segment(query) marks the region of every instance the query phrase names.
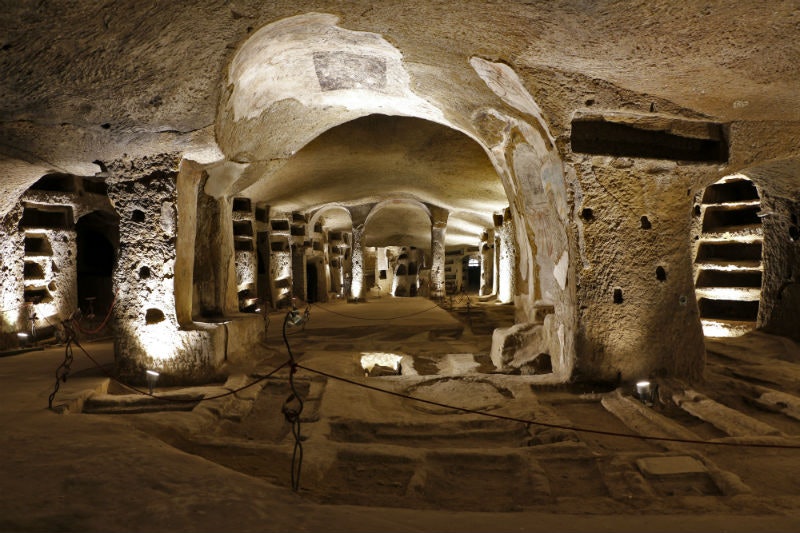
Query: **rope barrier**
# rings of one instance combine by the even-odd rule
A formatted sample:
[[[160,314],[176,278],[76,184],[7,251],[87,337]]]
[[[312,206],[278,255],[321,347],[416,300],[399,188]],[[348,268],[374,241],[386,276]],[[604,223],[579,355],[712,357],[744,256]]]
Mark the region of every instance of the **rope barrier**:
[[[315,304],[311,304],[316,308],[342,317],[354,319],[359,320],[370,320],[387,321],[400,319],[418,315],[440,307],[439,305],[435,305],[429,308],[419,311],[405,315],[402,315],[394,317],[360,317],[339,313],[323,307],[320,307]]]
[[[75,344],[88,359],[107,377],[116,383],[133,392],[168,402],[181,403],[198,403],[230,396],[249,388],[271,377],[279,371],[290,364],[292,360],[287,360],[267,374],[244,386],[222,393],[212,396],[196,399],[176,398],[172,398],[165,396],[157,396],[153,393],[138,388],[123,382],[111,374],[94,358],[85,349],[75,338],[73,333],[71,337],[68,336],[65,349],[65,361],[59,368],[66,366],[67,373],[72,360],[71,358],[72,350],[71,344]],[[51,395],[49,406],[52,410],[52,402],[58,389],[59,384],[57,380],[55,389]],[[66,382],[66,375],[64,375],[62,380]],[[69,359],[69,364],[65,364]]]
[[[302,447],[299,423],[299,416],[302,409],[302,400],[294,385],[294,376],[299,368],[315,374],[363,388],[405,399],[462,412],[529,425],[600,435],[675,443],[720,446],[786,449],[800,449],[800,445],[761,443],[748,443],[662,437],[624,433],[556,424],[479,411],[416,397],[384,389],[311,368],[296,362],[285,333],[285,328],[291,312],[284,321],[284,342],[290,355],[289,359],[264,376],[245,386],[214,396],[197,399],[186,399],[163,397],[156,397],[162,400],[174,402],[199,402],[211,400],[235,394],[268,378],[287,366],[291,366],[290,379],[292,393],[285,403],[284,407],[291,418],[296,411],[297,428],[293,427],[296,439],[292,470],[292,484],[295,491],[299,485],[300,464],[302,460]],[[59,368],[65,368],[63,373],[57,372],[57,379],[55,389],[51,395],[50,406],[61,381],[65,381],[71,364],[71,344],[74,343],[90,361],[94,364],[108,377],[124,387],[140,394],[155,397],[155,395],[122,382],[110,374],[74,339],[74,331],[72,336],[68,335],[68,341],[65,350],[65,360]],[[292,409],[285,405],[296,400],[300,405],[300,409]],[[299,459],[299,463],[295,467],[295,459]]]
[[[295,309],[286,314],[282,331],[284,341],[289,355],[289,359],[264,376],[242,387],[217,395],[198,399],[172,398],[162,396],[157,398],[168,402],[185,403],[198,403],[232,395],[253,386],[270,377],[286,366],[290,366],[289,383],[292,392],[286,399],[282,408],[282,412],[285,418],[292,426],[292,431],[295,441],[291,464],[291,481],[292,489],[297,492],[299,487],[303,456],[301,428],[301,415],[304,403],[296,386],[294,378],[298,367],[296,362],[287,337],[286,330],[288,324],[303,325],[310,319],[310,312],[308,308],[302,315]],[[71,324],[77,323],[71,318],[63,322],[66,333],[65,361],[56,370],[56,382],[54,390],[50,395],[48,407],[51,409],[61,381],[66,381],[73,359],[72,343],[78,347],[87,358],[110,379],[127,389],[140,394],[156,398],[155,394],[124,383],[113,376],[78,342]]]
[[[117,294],[115,291],[114,297],[109,308],[107,315],[101,323],[99,327],[94,330],[88,331],[82,328],[79,322],[75,322],[78,329],[83,333],[87,335],[93,335],[99,333],[106,325],[112,314],[113,309],[116,303],[117,298]]]
[[[285,418],[292,426],[292,434],[295,439],[291,463],[291,483],[293,491],[297,492],[299,487],[303,456],[303,451],[301,431],[301,414],[305,405],[296,387],[294,377],[298,367],[286,334],[287,324],[300,325],[304,327],[310,315],[308,307],[304,314],[300,315],[295,308],[287,313],[284,319],[282,331],[283,339],[289,355],[291,367],[289,378],[291,393],[286,399],[282,408],[282,412]],[[296,407],[291,406],[294,402]]]
[[[721,441],[710,441],[639,435],[571,426],[542,422],[475,410],[446,404],[372,386],[302,365],[296,363],[296,367],[325,377],[371,390],[406,399],[435,406],[488,417],[530,425],[535,425],[550,428],[610,436],[678,443],[723,446],[792,449],[800,449],[800,445],[760,443],[745,443]]]
[[[55,371],[56,379],[53,392],[49,395],[48,404],[48,408],[52,409],[53,402],[62,382],[66,382],[69,374],[71,365],[74,361],[73,351],[71,346],[75,339],[75,332],[70,326],[68,321],[63,321],[66,341],[65,354],[65,359]]]
[[[293,354],[286,330],[289,325],[295,326],[302,325],[304,330],[305,324],[310,318],[309,306],[302,315],[294,308],[286,314],[283,324],[282,335],[288,353],[289,359],[264,376],[245,386],[217,395],[200,399],[158,398],[166,401],[198,403],[231,395],[254,385],[270,377],[286,366],[290,366],[289,381],[291,391],[280,411],[291,425],[294,444],[291,462],[291,489],[297,493],[299,489],[303,457],[303,449],[301,429],[301,416],[305,403],[296,387],[295,376],[299,369],[331,379],[359,387],[408,400],[471,414],[523,424],[527,427],[536,426],[599,435],[653,441],[710,446],[722,446],[746,448],[760,448],[800,450],[800,445],[767,443],[750,443],[651,436],[587,428],[544,422],[487,412],[456,406],[384,389],[315,369],[298,363]],[[155,397],[155,395],[124,383],[109,374],[78,342],[74,331],[68,324],[75,319],[69,318],[64,324],[67,337],[64,362],[57,368],[55,389],[48,400],[50,409],[61,381],[66,381],[73,360],[71,347],[74,343],[106,376],[128,389],[144,395]],[[371,320],[393,320],[427,312],[439,305],[401,317],[383,318],[374,318]],[[347,318],[370,320],[371,319],[351,316]],[[340,314],[323,308],[319,308],[335,314]]]

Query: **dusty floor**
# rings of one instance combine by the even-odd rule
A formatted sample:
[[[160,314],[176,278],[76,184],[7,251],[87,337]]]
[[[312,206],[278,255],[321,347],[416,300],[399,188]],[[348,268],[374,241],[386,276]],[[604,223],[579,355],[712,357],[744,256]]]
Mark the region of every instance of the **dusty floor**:
[[[513,308],[487,305],[450,314],[426,299],[381,299],[355,305],[340,302],[313,306],[307,327],[288,329],[291,349],[301,366],[353,381],[348,383],[301,368],[294,377],[304,402],[300,427],[304,452],[298,493],[291,492],[292,431],[281,412],[289,391],[287,368],[265,377],[288,358],[280,332],[284,314],[272,314],[266,346],[250,365],[231,366],[227,383],[182,390],[156,389],[156,395],[188,401],[155,403],[112,384],[77,347],[70,379],[61,385],[53,403],[61,415],[47,408],[63,346],[0,358],[2,487],[0,531],[678,531],[798,531],[800,523],[800,351],[792,341],[757,333],[733,340],[709,339],[706,379],[694,385],[663,381],[657,402],[647,407],[633,397],[629,385],[536,386],[529,376],[496,374],[488,357],[491,328],[512,324]],[[358,360],[367,351],[402,355],[402,376],[365,377]],[[491,418],[362,388],[359,384],[508,418]],[[111,342],[84,343],[85,351],[107,366],[113,360]],[[259,383],[230,396],[197,403],[197,399],[241,387],[260,378]],[[580,431],[584,429],[676,439],[651,440]]]

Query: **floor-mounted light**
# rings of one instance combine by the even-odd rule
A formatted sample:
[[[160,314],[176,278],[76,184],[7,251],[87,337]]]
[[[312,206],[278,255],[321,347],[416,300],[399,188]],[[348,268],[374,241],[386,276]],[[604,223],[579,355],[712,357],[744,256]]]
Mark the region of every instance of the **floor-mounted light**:
[[[153,390],[157,382],[159,376],[158,372],[151,370],[147,370],[146,373],[147,382],[149,390],[149,394],[153,396]]]
[[[643,403],[648,404],[653,404],[653,388],[650,381],[643,380],[636,383],[636,395]]]
[[[25,347],[28,345],[30,337],[28,333],[22,332],[18,332],[17,335],[19,344],[23,347]]]

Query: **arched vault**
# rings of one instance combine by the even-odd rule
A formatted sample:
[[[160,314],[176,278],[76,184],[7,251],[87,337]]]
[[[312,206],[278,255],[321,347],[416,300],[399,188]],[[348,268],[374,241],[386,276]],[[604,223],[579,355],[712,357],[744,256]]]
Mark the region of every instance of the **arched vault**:
[[[576,322],[573,287],[569,284],[570,245],[566,227],[568,213],[562,163],[536,103],[510,66],[473,56],[465,79],[453,84],[453,77],[430,67],[407,62],[402,52],[377,33],[353,31],[339,26],[336,15],[309,13],[277,21],[258,30],[241,46],[228,67],[216,123],[217,139],[230,172],[213,172],[204,190],[216,196],[246,193],[260,201],[280,201],[281,188],[293,183],[279,179],[303,149],[345,123],[358,124],[360,118],[381,115],[394,118],[388,123],[399,124],[396,117],[410,117],[438,124],[472,139],[482,150],[501,185],[508,208],[507,227],[516,241],[516,303],[522,322],[536,317],[536,307],[543,301],[554,309],[553,318],[543,325],[545,345],[536,349],[549,352],[554,360],[554,377],[564,379],[571,373],[574,361],[573,334]],[[410,197],[439,205],[441,198],[425,198],[425,188],[410,191]],[[406,185],[442,177],[403,175]],[[359,200],[382,200],[384,191],[366,191]],[[483,207],[488,217],[499,208],[491,196]],[[465,217],[452,227],[468,227],[470,217]],[[330,184],[323,179],[317,182],[323,188]],[[369,189],[369,182],[362,181],[360,188]],[[327,146],[332,149],[337,145],[330,138]],[[295,187],[301,196],[308,188]]]

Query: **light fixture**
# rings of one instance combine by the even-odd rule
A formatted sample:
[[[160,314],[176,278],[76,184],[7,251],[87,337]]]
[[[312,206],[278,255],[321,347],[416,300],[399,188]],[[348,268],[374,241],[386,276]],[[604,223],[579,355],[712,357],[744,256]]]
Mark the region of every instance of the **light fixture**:
[[[149,390],[149,393],[152,397],[154,387],[159,377],[159,373],[155,371],[151,370],[146,370],[146,374],[147,382]]]
[[[650,381],[644,380],[636,382],[636,395],[643,403],[648,404],[652,404],[653,394],[653,390]]]
[[[18,332],[17,334],[19,345],[24,348],[27,347],[30,339],[29,334],[25,332]]]
[[[296,307],[293,307],[287,315],[286,320],[287,323],[292,326],[299,326],[305,324],[309,318],[310,314],[309,308],[306,308],[305,313],[300,313]]]

